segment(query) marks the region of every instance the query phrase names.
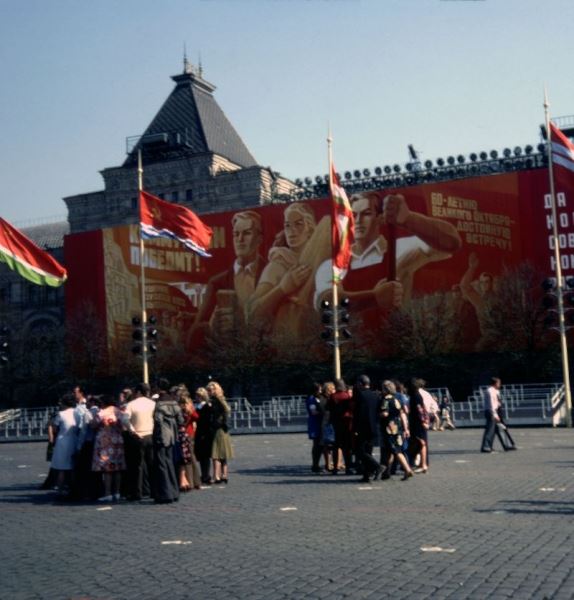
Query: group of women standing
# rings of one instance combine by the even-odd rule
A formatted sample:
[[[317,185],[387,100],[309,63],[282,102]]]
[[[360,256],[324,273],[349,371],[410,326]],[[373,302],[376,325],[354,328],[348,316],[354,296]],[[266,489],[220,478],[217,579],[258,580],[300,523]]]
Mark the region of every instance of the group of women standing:
[[[428,469],[428,438],[429,418],[421,392],[424,385],[422,380],[413,378],[407,387],[397,380],[385,380],[377,391],[378,401],[376,412],[378,416],[378,442],[380,446],[380,471],[382,479],[388,479],[400,466],[406,480],[415,472],[426,473]],[[325,470],[335,474],[343,470],[347,474],[364,473],[357,441],[359,434],[353,390],[346,385],[342,378],[334,382],[317,383],[307,400],[308,420],[308,435],[312,442],[312,472],[321,473],[320,460],[324,456]]]
[[[231,411],[220,385],[213,381],[195,392],[195,403],[184,383],[171,388],[166,379],[160,379],[152,399],[139,396],[133,401],[148,403],[148,410],[125,410],[130,404],[130,390],[124,390],[117,399],[107,395],[85,398],[67,394],[60,400],[60,409],[49,426],[51,457],[51,482],[43,487],[56,487],[62,495],[78,498],[94,497],[103,502],[119,501],[121,496],[129,496],[121,477],[130,466],[126,459],[125,443],[134,432],[131,420],[136,416],[139,426],[149,418],[149,435],[152,452],[149,471],[149,492],[156,503],[170,503],[178,500],[180,492],[186,492],[213,483],[228,483],[228,460],[234,456],[229,434],[228,421]],[[89,455],[88,468],[91,478],[81,472],[81,465],[87,463],[80,458]],[[85,489],[77,489],[80,480]],[[146,435],[141,435],[142,449]]]

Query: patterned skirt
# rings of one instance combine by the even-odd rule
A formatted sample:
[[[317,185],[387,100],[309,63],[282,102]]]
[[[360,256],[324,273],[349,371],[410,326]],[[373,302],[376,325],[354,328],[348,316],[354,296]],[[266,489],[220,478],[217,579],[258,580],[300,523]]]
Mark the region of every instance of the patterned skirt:
[[[123,436],[120,428],[117,423],[112,425],[101,427],[96,434],[92,464],[92,470],[99,472],[114,472],[126,470]]]

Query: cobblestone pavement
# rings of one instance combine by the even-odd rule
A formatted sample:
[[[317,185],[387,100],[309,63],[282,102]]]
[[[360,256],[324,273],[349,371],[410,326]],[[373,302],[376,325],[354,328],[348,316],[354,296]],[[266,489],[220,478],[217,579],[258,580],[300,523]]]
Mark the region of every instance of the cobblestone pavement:
[[[310,474],[310,443],[303,434],[233,437],[236,454],[229,484],[185,494],[175,506],[121,503],[109,506],[57,503],[53,493],[36,490],[47,469],[44,443],[0,444],[0,509],[2,513],[0,555],[0,598],[8,600],[229,599],[343,599],[504,598],[567,599],[574,598],[574,432],[568,430],[514,429],[518,452],[479,454],[480,429],[430,434],[431,469],[404,483],[397,478],[365,485],[355,476]]]

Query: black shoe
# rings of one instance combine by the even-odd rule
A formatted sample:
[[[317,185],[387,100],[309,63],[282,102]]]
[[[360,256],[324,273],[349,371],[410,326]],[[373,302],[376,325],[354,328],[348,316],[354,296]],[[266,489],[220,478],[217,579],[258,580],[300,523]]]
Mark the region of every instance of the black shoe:
[[[505,448],[505,451],[514,451],[518,449],[514,446],[509,447]]]
[[[390,473],[387,468],[382,474],[380,478],[382,480],[387,480],[391,478],[391,473]]]
[[[491,449],[481,449],[481,452],[484,453],[491,453],[494,451]]]
[[[366,475],[364,475],[360,480],[361,483],[368,483],[370,482],[370,478]]]

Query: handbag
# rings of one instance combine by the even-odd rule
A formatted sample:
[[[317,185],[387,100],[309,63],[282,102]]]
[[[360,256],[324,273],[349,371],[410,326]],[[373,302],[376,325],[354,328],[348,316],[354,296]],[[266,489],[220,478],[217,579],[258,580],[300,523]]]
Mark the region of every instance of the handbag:
[[[48,443],[46,451],[46,460],[47,462],[51,462],[53,457],[54,445],[53,443],[49,442]]]

